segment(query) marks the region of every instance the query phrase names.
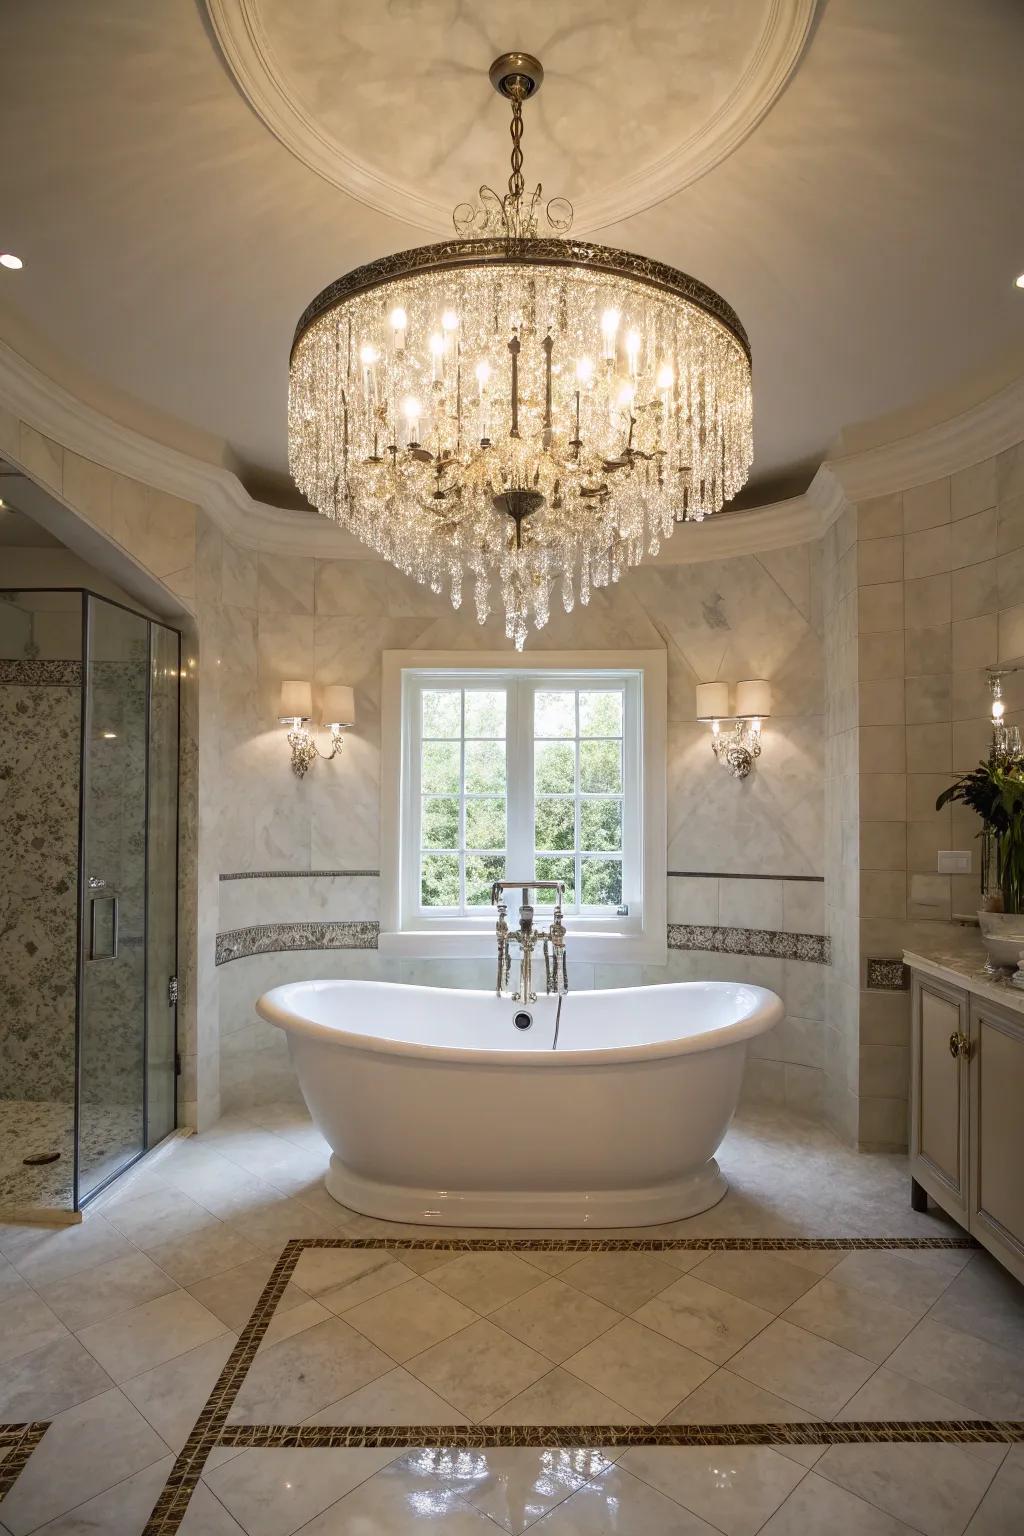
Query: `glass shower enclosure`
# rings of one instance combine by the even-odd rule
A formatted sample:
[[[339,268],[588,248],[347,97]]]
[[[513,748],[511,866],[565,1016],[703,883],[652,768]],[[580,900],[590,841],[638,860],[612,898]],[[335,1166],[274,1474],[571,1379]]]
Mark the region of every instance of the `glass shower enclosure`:
[[[0,1104],[0,1213],[79,1209],[174,1128],[176,1121],[177,834],[180,635],[156,620],[84,589],[0,591]]]

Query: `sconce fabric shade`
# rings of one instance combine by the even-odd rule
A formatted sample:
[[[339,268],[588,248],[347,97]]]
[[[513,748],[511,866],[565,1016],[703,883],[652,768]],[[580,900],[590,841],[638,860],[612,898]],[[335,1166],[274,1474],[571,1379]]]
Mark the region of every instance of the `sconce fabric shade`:
[[[322,720],[323,725],[353,725],[355,721],[354,689],[346,685],[328,685],[323,689]]]
[[[312,688],[310,682],[298,680],[282,680],[280,700],[279,718],[283,720],[312,718]]]
[[[737,718],[769,717],[771,712],[771,690],[769,682],[762,680],[747,680],[736,683],[736,708],[735,713]]]
[[[728,718],[730,714],[729,703],[729,682],[709,682],[696,685],[696,715],[698,720],[706,720]]]

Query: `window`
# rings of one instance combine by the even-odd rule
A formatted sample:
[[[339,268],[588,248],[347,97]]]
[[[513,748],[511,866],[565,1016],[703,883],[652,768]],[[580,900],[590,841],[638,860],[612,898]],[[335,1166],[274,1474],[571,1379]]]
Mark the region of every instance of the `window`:
[[[601,937],[625,959],[624,942],[656,959],[664,949],[664,659],[661,653],[639,653],[639,665],[559,666],[549,657],[483,666],[472,653],[457,657],[457,665],[409,664],[403,653],[387,653],[385,663],[384,792],[384,902],[382,946],[406,953],[487,954],[493,941],[492,883],[505,878],[556,880],[565,885],[563,907],[576,940]],[[417,941],[440,936],[460,940],[441,949]],[[543,914],[554,898],[537,895],[534,902]]]

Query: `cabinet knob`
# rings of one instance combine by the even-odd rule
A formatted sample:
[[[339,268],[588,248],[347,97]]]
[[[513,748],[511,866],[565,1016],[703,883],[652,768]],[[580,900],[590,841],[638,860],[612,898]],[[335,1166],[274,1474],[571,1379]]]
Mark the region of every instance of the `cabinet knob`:
[[[970,1053],[970,1042],[968,1036],[958,1030],[950,1035],[949,1044],[950,1054],[955,1058],[968,1058]]]

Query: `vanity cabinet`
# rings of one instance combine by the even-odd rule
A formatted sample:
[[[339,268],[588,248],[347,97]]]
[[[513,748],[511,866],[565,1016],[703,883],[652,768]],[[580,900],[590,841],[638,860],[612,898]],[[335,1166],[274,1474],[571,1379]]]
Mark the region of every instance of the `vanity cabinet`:
[[[923,972],[912,972],[912,1044],[910,1162],[914,1181],[1024,1283],[1024,1014]]]

